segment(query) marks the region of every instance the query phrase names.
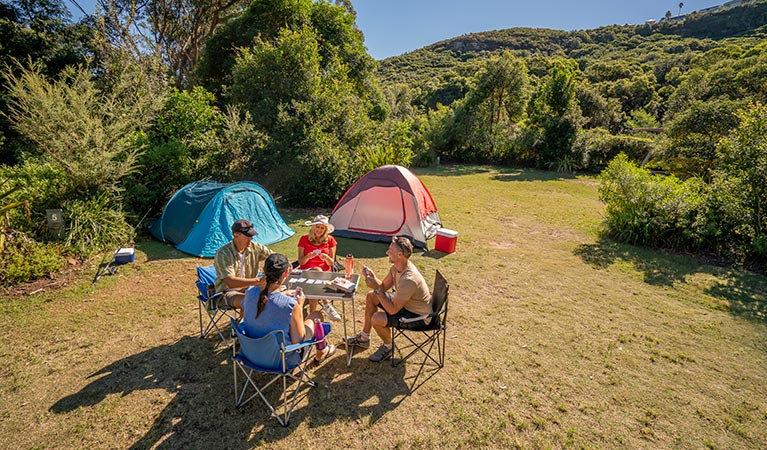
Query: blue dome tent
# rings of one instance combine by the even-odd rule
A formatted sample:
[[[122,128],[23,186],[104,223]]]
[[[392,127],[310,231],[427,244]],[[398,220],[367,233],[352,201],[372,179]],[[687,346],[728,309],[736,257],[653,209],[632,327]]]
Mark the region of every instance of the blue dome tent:
[[[178,250],[196,256],[213,257],[218,249],[232,239],[231,224],[238,219],[246,219],[253,223],[258,235],[254,237],[254,241],[267,245],[287,239],[295,233],[287,226],[277,210],[270,194],[259,184],[251,182],[241,182],[225,184],[214,181],[196,181],[185,186],[175,193],[167,203],[160,218],[150,223],[149,230],[157,239],[174,244]]]

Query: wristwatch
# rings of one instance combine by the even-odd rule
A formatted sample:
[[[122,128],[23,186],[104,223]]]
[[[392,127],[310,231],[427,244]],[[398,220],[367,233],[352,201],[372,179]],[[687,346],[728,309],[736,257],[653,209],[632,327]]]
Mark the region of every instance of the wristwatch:
[[[374,291],[375,294],[380,294],[382,291],[382,289],[380,285],[379,287],[375,288]]]

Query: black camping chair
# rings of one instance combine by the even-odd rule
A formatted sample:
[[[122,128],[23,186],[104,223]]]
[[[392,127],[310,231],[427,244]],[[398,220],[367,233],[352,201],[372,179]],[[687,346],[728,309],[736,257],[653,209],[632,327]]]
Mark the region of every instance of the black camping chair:
[[[447,321],[449,285],[447,281],[440,272],[436,271],[435,280],[432,292],[432,312],[412,319],[401,318],[399,324],[391,329],[392,343],[395,354],[406,354],[399,359],[391,358],[393,367],[403,363],[416,353],[424,354],[417,374],[412,381],[414,387],[427,364],[433,367],[429,377],[444,366]],[[422,325],[421,321],[427,318],[432,318],[428,325]],[[436,347],[436,358],[433,353]],[[419,325],[413,325],[416,321]]]

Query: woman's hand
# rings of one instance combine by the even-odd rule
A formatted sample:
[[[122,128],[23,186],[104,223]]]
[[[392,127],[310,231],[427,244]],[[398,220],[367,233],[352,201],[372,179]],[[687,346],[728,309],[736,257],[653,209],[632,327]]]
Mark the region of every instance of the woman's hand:
[[[333,259],[328,255],[324,253],[321,253],[319,256],[323,261],[332,267],[333,263]]]

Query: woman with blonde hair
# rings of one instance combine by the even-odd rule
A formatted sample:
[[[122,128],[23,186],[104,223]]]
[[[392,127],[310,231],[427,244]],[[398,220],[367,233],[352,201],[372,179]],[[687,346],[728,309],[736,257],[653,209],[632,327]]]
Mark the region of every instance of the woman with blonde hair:
[[[298,257],[299,269],[304,270],[313,270],[332,271],[334,261],[336,253],[337,241],[330,235],[334,230],[334,228],[325,215],[317,215],[313,220],[307,221],[304,224],[311,227],[309,233],[301,237],[298,244]],[[327,300],[323,300],[323,311],[331,320],[338,321],[342,319],[331,303]],[[317,311],[317,301],[310,301],[309,312]]]

